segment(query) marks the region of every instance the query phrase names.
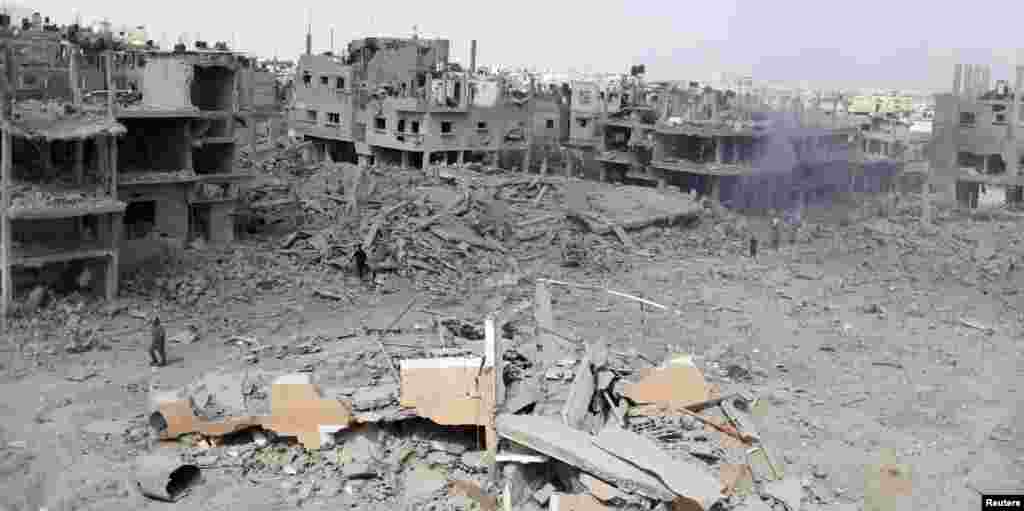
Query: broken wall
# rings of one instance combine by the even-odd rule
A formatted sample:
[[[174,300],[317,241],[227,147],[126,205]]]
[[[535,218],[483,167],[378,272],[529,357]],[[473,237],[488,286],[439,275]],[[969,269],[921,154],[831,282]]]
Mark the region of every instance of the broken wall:
[[[210,111],[226,111],[235,109],[235,70],[229,67],[213,65],[209,66],[198,66],[194,66],[190,90],[191,103],[201,110]]]
[[[143,97],[142,102],[147,106],[155,108],[174,109],[188,109],[193,107],[191,99],[191,86],[193,78],[193,67],[190,62],[168,56],[161,57],[151,56],[143,69],[143,76],[141,89]]]
[[[188,163],[187,159],[191,151],[190,142],[186,136],[183,121],[176,119],[128,119],[123,122],[127,129],[126,135],[119,138],[118,149],[119,170],[124,173],[155,170],[174,171],[185,169]]]

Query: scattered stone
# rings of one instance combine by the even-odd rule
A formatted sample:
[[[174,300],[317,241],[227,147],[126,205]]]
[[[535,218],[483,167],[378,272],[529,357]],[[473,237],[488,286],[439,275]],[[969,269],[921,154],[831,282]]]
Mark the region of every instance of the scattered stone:
[[[216,464],[220,460],[219,456],[215,455],[206,455],[195,458],[195,463],[201,468],[210,467]]]
[[[439,470],[424,466],[420,466],[407,473],[405,480],[406,497],[415,498],[426,496],[442,490],[447,486],[447,477],[445,473]]]
[[[462,465],[473,471],[484,471],[488,469],[485,463],[486,455],[486,451],[470,451],[463,454],[460,459]]]
[[[550,499],[551,495],[556,491],[555,487],[550,483],[546,483],[545,485],[535,492],[534,492],[532,496],[535,501],[542,505],[547,504]]]
[[[429,465],[434,466],[441,466],[448,465],[454,460],[453,456],[445,452],[433,451],[427,456],[426,461]]]
[[[353,462],[347,463],[342,467],[342,473],[344,477],[351,479],[363,479],[376,477],[377,473],[372,469],[368,463],[364,462]]]

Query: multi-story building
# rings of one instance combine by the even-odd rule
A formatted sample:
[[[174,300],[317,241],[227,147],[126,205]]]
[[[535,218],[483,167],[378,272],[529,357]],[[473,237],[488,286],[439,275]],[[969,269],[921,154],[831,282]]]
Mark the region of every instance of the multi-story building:
[[[117,293],[121,226],[126,204],[119,199],[118,139],[126,130],[110,113],[66,110],[63,105],[55,109],[35,101],[19,101],[11,109],[9,92],[5,90],[0,162],[0,224],[2,235],[0,242],[0,286],[2,314],[7,313],[14,297],[40,285],[58,291],[100,291],[109,298]],[[4,57],[6,76],[17,76],[17,70],[12,70],[12,53],[9,48]]]
[[[236,127],[243,118],[241,104],[252,97],[242,85],[252,81],[246,78],[251,61],[231,51],[200,48],[186,50],[180,47],[173,51],[145,51],[140,82],[141,102],[116,108],[115,114],[128,131],[119,145],[122,162],[120,185],[121,195],[128,204],[125,216],[125,244],[141,245],[135,253],[144,254],[155,236],[184,241],[199,238],[215,244],[231,243],[235,230],[234,216],[239,196],[239,186],[249,175],[235,171],[237,137]]]
[[[976,207],[984,194],[999,195],[988,200],[1019,202],[1024,181],[1020,174],[1024,161],[1019,134],[1024,118],[1018,94],[1024,84],[1024,67],[1016,67],[1016,80],[1012,90],[1006,81],[999,81],[995,89],[989,89],[990,73],[987,67],[956,64],[952,92],[936,95],[933,128],[934,149],[932,163],[935,186],[948,193],[947,198],[955,196],[961,205]]]
[[[420,168],[439,162],[457,163],[482,159],[509,161],[527,153],[528,142],[564,138],[564,113],[567,109],[560,92],[513,87],[504,77],[475,74],[475,45],[468,70],[449,62],[449,41],[438,39],[367,38],[350,42],[345,58],[330,54],[312,55],[307,37],[307,53],[300,58],[296,68],[290,124],[296,133],[314,144],[314,157],[365,164],[392,163]]]

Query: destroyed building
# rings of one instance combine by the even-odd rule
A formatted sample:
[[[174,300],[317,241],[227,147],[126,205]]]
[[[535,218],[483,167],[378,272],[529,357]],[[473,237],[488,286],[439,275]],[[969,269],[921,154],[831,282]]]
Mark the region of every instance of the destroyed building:
[[[1022,181],[1019,174],[1024,163],[1018,133],[1022,116],[1020,100],[1015,92],[1021,90],[1024,79],[1024,66],[1016,67],[1013,89],[1007,81],[1000,81],[995,88],[991,88],[991,72],[985,65],[956,64],[951,93],[936,94],[934,153],[931,163],[936,177],[934,181],[937,188],[946,192],[949,199],[955,198],[963,206],[975,208],[981,203],[1021,202],[1022,198]]]
[[[100,292],[109,298],[117,294],[121,226],[126,204],[118,199],[118,137],[124,135],[126,129],[107,113],[81,112],[66,108],[63,104],[25,100],[14,103],[13,108],[5,108],[2,135],[2,202],[0,217],[3,233],[0,261],[2,269],[2,311],[5,315],[16,295],[44,292],[49,289],[66,292]],[[4,66],[10,76],[18,76],[10,46],[5,51]],[[11,104],[7,90],[5,105]]]
[[[538,91],[535,84],[514,84],[502,78],[475,73],[475,45],[467,70],[449,62],[449,41],[441,39],[367,38],[350,43],[344,58],[330,54],[313,55],[309,47],[297,64],[291,122],[297,134],[313,143],[314,158],[365,164],[391,163],[420,168],[436,163],[458,163],[483,160],[509,162],[527,157],[530,144],[565,138],[563,118],[567,106],[560,91]]]
[[[215,244],[230,243],[234,238],[239,185],[248,175],[235,172],[236,146],[235,124],[246,120],[240,109],[239,89],[252,84],[239,76],[249,71],[249,60],[227,50],[164,51],[144,50],[117,53],[108,49],[100,51],[64,41],[69,49],[62,90],[41,100],[22,98],[12,110],[4,149],[8,163],[4,175],[3,303],[6,310],[14,299],[38,288],[45,292],[100,291],[109,298],[117,294],[118,273],[165,251],[168,244],[179,247],[196,238]],[[124,71],[136,74],[141,96],[118,96],[113,63],[120,62]],[[4,55],[5,75],[19,80],[23,58],[15,55],[18,45],[10,43]],[[102,63],[104,82],[87,79],[94,62]]]
[[[185,51],[146,51],[141,76],[141,101],[136,104],[118,106],[116,116],[126,127],[127,133],[120,144],[123,171],[119,185],[128,204],[125,220],[126,243],[135,240],[151,240],[155,235],[183,242],[197,238],[216,244],[231,243],[235,237],[234,216],[240,184],[248,176],[235,171],[236,149],[236,126],[240,118],[240,98],[249,95],[240,93],[243,73],[248,70],[248,60],[231,51],[201,48]]]
[[[903,168],[903,158],[862,158],[860,147],[867,147],[857,125],[807,112],[797,105],[787,112],[763,112],[746,103],[730,105],[727,96],[710,88],[669,86],[655,88],[577,82],[573,83],[573,130],[571,139],[575,147],[592,149],[601,168],[600,178],[660,186],[674,185],[738,209],[785,209],[816,200],[825,200],[834,193],[886,191]]]

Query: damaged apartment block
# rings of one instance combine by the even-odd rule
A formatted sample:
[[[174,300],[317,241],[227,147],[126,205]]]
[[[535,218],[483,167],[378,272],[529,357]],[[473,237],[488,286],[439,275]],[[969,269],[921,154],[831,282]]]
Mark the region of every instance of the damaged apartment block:
[[[345,58],[329,54],[313,55],[310,48],[300,59],[296,71],[293,112],[290,124],[308,142],[306,159],[341,161],[365,165],[388,164],[424,169],[437,164],[459,164],[484,161],[505,166],[529,166],[532,145],[551,147],[568,136],[561,120],[568,112],[568,102],[560,90],[540,91],[535,83],[513,84],[502,76],[475,69],[475,42],[471,47],[470,66],[465,68],[449,61],[450,41],[443,39],[367,38],[350,42]]]
[[[117,292],[119,240],[125,203],[118,200],[117,180],[118,170],[116,137],[124,134],[125,128],[107,115],[76,112],[61,104],[26,101],[12,105],[6,93],[2,140],[2,176],[3,206],[0,210],[3,230],[2,253],[2,305],[4,315],[8,312],[15,296],[50,291],[100,293],[111,299]]]
[[[239,119],[239,98],[240,74],[249,65],[248,61],[229,51],[200,48],[186,52],[180,47],[174,52],[146,51],[141,76],[142,103],[117,108],[116,115],[128,130],[120,145],[123,171],[119,186],[128,205],[125,221],[126,246],[141,258],[148,250],[157,250],[150,241],[161,238],[183,243],[194,238],[216,244],[231,243],[234,238],[234,220],[239,184],[247,176],[235,173],[236,134],[235,126]]]
[[[117,292],[119,272],[165,252],[168,245],[182,248],[190,240],[200,239],[216,245],[234,241],[238,186],[248,175],[235,173],[235,124],[244,121],[239,109],[240,75],[249,70],[250,62],[231,51],[177,48],[173,53],[141,49],[118,61],[131,62],[130,71],[141,84],[141,94],[122,95],[115,89],[112,68],[117,52],[86,51],[72,47],[69,69],[71,92],[43,100],[10,101],[15,92],[5,87],[7,109],[3,126],[2,285],[4,313],[8,312],[16,297],[34,295],[33,302],[45,297],[47,293],[98,292],[111,299]],[[4,51],[7,84],[17,83],[20,69],[11,49]],[[103,62],[105,78],[102,82],[89,78],[89,62]],[[60,103],[55,98],[74,97],[71,103]]]

